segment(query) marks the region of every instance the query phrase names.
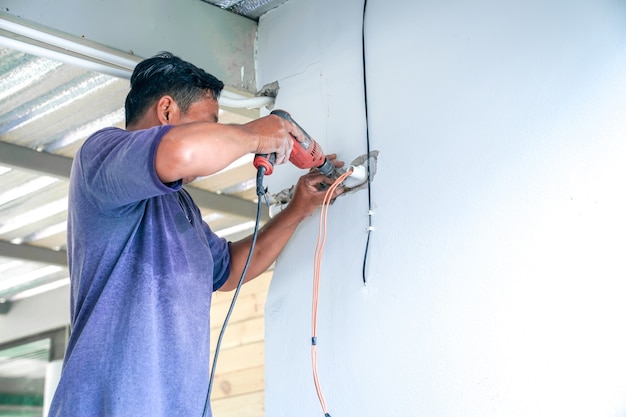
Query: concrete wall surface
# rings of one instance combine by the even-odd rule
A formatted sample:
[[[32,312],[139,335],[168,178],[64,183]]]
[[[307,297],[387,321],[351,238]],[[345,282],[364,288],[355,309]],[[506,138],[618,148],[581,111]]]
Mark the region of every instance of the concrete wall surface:
[[[626,417],[626,304],[623,300],[626,287],[626,2],[607,0],[496,0],[388,2],[368,0],[365,22],[368,107],[371,149],[379,149],[378,172],[372,184],[373,230],[366,269],[367,285],[363,286],[361,273],[368,221],[367,191],[340,197],[331,208],[321,276],[318,353],[319,376],[331,416],[427,416],[431,417],[544,416]],[[281,87],[276,106],[287,110],[329,152],[337,151],[347,162],[366,150],[361,38],[363,2],[355,0],[292,0],[261,18],[258,31],[258,84],[279,80]],[[266,306],[266,416],[323,416],[314,389],[310,360],[312,267],[317,233],[317,217],[303,224],[278,261]],[[272,192],[296,181],[298,171],[282,165],[267,182]]]

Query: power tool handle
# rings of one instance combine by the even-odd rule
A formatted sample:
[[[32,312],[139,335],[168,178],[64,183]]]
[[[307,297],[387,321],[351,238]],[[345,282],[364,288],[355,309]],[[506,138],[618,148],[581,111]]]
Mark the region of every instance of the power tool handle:
[[[258,169],[262,166],[265,170],[264,175],[272,175],[276,158],[276,153],[272,153],[270,154],[255,154],[253,162],[254,167]],[[271,112],[271,113],[291,122],[297,126],[297,123],[293,120],[288,112],[281,110],[275,110]],[[306,135],[306,132],[302,132]]]
[[[254,167],[258,169],[262,166],[265,170],[265,175],[272,175],[276,158],[276,153],[272,153],[270,154],[255,154],[253,162]]]
[[[289,113],[283,110],[273,110],[270,114],[276,115],[290,122],[298,128],[302,133],[304,137],[304,141],[299,144],[304,148],[308,149],[313,140],[307,132],[293,119]],[[298,141],[293,141],[296,142]]]

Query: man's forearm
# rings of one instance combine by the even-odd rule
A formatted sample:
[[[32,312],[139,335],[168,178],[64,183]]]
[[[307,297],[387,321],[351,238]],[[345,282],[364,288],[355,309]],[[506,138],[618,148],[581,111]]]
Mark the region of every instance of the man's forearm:
[[[260,229],[257,238],[252,259],[246,275],[245,283],[265,272],[277,258],[301,222],[305,218],[294,209],[287,207],[274,218],[269,221],[264,227]],[[229,278],[220,290],[227,291],[235,289],[239,281],[248,256],[252,240],[252,236],[248,236],[247,238],[231,244],[231,272]]]
[[[264,272],[277,258],[301,222],[312,214],[323,204],[326,190],[319,186],[323,183],[330,185],[335,181],[318,172],[310,172],[300,177],[295,187],[294,196],[288,206],[262,228],[259,232],[253,255],[246,279],[248,281]],[[222,289],[231,290],[236,288],[247,259],[252,238],[250,237],[231,245],[231,272],[228,280]],[[338,187],[332,197],[336,197],[344,191]],[[333,160],[334,155],[330,155]]]

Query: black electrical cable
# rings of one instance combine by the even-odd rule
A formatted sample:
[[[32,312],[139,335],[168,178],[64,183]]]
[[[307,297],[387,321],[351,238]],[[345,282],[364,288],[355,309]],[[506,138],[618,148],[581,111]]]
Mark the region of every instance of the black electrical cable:
[[[367,162],[367,180],[368,202],[368,229],[362,269],[362,277],[364,285],[367,283],[366,270],[371,233],[373,229],[372,222],[372,208],[371,189],[370,166],[370,139],[369,130],[368,109],[367,86],[365,34],[365,23],[367,4],[367,0],[364,0],[362,24],[362,47],[363,69],[364,93],[365,115],[366,128]]]
[[[256,220],[249,254],[237,287],[223,325],[219,335],[209,380],[209,384],[205,401],[203,413],[203,417],[207,417],[217,361],[224,333],[231,315],[246,274],[250,264],[259,230],[262,201],[262,196],[266,194],[263,185],[263,180],[265,168],[261,166],[257,169],[256,188],[258,199]],[[363,283],[367,284],[366,274],[366,270],[372,227],[371,179],[370,176],[370,148],[369,125],[368,112],[367,89],[366,62],[365,51],[365,21],[367,5],[367,0],[364,0],[362,24],[362,48],[363,70],[365,108],[367,159],[367,179],[368,201],[368,230],[365,249],[362,272]],[[324,417],[330,417],[329,413]]]
[[[208,388],[203,411],[203,417],[207,417],[209,408],[210,400],[215,374],[216,366],[219,354],[224,333],[235,305],[238,296],[243,283],[252,258],[258,234],[260,223],[262,202],[262,198],[266,193],[263,184],[263,179],[266,171],[265,167],[261,166],[257,169],[256,190],[258,198],[256,218],[254,230],[252,236],[252,240],[249,253],[243,270],[221,330],[218,339],[217,343],[210,375]]]

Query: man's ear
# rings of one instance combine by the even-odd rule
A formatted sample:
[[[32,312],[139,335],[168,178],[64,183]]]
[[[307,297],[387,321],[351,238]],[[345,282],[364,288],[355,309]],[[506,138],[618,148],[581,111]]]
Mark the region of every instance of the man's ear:
[[[157,105],[156,111],[159,122],[163,125],[168,124],[172,124],[172,121],[178,118],[180,111],[176,103],[171,96],[165,95],[158,100]]]

